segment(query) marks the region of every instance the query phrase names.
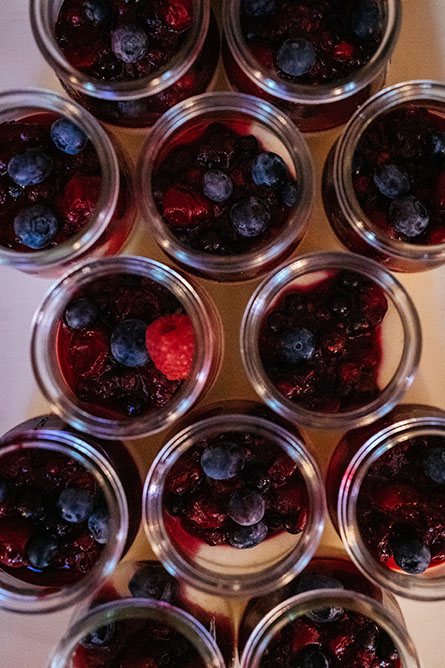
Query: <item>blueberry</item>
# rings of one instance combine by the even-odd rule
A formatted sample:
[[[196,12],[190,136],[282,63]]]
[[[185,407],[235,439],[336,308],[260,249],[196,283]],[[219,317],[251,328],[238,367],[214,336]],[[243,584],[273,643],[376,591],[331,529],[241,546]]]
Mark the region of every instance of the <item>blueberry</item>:
[[[231,195],[233,191],[233,184],[230,178],[225,173],[220,170],[215,169],[213,170],[208,170],[203,176],[203,191],[206,196],[213,201],[220,202],[227,200]]]
[[[110,516],[108,508],[103,506],[99,506],[92,512],[88,519],[88,528],[95,541],[100,544],[107,544],[109,537],[109,530]]]
[[[293,207],[297,203],[298,195],[297,187],[295,182],[286,182],[281,186],[280,191],[281,197],[284,204],[288,207]]]
[[[335,578],[316,573],[308,573],[302,575],[297,582],[296,593],[301,593],[318,589],[344,589],[343,583]],[[324,623],[336,621],[343,615],[344,611],[342,608],[328,607],[329,608],[317,609],[312,610],[307,616],[314,621],[320,623]]]
[[[301,76],[309,72],[316,63],[317,57],[314,47],[308,40],[302,38],[298,39],[287,39],[280,47],[277,52],[276,61],[278,68],[283,72],[291,76]]]
[[[130,592],[133,597],[149,598],[170,603],[172,603],[175,597],[177,588],[176,581],[161,566],[153,564],[147,564],[138,569],[134,574],[131,579],[128,586]]]
[[[356,9],[352,12],[351,19],[351,28],[356,37],[362,40],[368,40],[372,38],[377,34],[381,27],[381,18],[379,6],[376,0],[360,0]]]
[[[146,33],[140,28],[134,25],[128,24],[117,27],[111,34],[111,42],[112,50],[116,57],[126,63],[135,63],[140,61],[146,54],[148,50],[148,39]]]
[[[264,17],[274,12],[276,8],[276,0],[242,0],[242,8],[245,13],[250,16],[257,17]]]
[[[82,329],[90,326],[97,318],[99,314],[99,310],[97,304],[92,300],[87,298],[81,297],[70,302],[66,308],[65,313],[65,320],[68,326],[73,329]]]
[[[30,248],[37,250],[42,249],[48,246],[55,236],[58,230],[58,221],[54,214],[50,209],[43,205],[38,204],[23,209],[18,213],[14,220],[14,230],[21,243]]]
[[[98,647],[108,647],[113,641],[116,631],[116,624],[113,622],[96,628],[86,635],[79,643],[84,647],[90,649],[94,649]]]
[[[234,492],[228,502],[228,515],[238,524],[244,526],[251,526],[256,524],[261,521],[264,516],[265,510],[265,502],[263,497],[259,492],[247,489],[242,489]]]
[[[241,549],[247,549],[252,548],[260,544],[266,537],[268,532],[268,528],[266,524],[262,522],[257,522],[259,523],[249,526],[243,526],[237,525],[232,528],[229,534],[229,541],[232,546]]]
[[[68,119],[64,118],[59,118],[51,125],[51,136],[52,140],[58,149],[69,155],[75,155],[84,150],[88,142],[88,138],[84,131],[78,126]]]
[[[7,493],[7,485],[5,479],[0,477],[0,503],[1,503],[5,500]]]
[[[312,333],[305,328],[292,327],[285,330],[281,336],[280,347],[281,357],[290,364],[296,364],[309,361],[313,358],[315,351],[315,339]]]
[[[439,484],[445,484],[445,447],[436,447],[432,449],[429,449],[423,460],[423,465],[426,476],[433,481]]]
[[[141,320],[135,319],[129,319],[121,322],[115,327],[111,335],[111,352],[115,360],[121,364],[128,367],[135,367],[144,366],[149,360],[149,355],[146,348],[145,339],[147,324]]]
[[[432,149],[434,155],[441,158],[445,158],[445,132],[439,132],[434,133],[431,137]]]
[[[93,497],[89,491],[81,488],[67,487],[61,493],[57,501],[57,506],[60,516],[66,521],[72,523],[79,523],[85,521],[93,511],[94,506]]]
[[[252,196],[235,203],[230,210],[230,216],[231,222],[235,230],[243,237],[255,237],[260,235],[266,230],[271,218],[269,209],[265,202],[256,197]]]
[[[412,574],[416,574],[424,572],[429,567],[431,559],[431,553],[428,547],[419,539],[407,536],[398,536],[392,540],[393,557],[396,563],[403,571]]]
[[[389,210],[389,217],[396,230],[407,237],[412,238],[422,234],[428,225],[429,221],[429,215],[425,207],[413,196],[405,196],[392,201]]]
[[[31,566],[37,569],[43,569],[48,567],[56,556],[58,552],[58,544],[56,539],[50,535],[42,535],[34,538],[30,541],[27,547],[27,554]]]
[[[12,157],[9,162],[7,168],[8,173],[11,178],[17,185],[24,186],[35,185],[43,182],[51,174],[53,167],[53,161],[45,152],[38,148],[32,148]]]
[[[226,480],[234,477],[240,472],[244,465],[245,461],[245,455],[244,451],[239,445],[229,442],[225,442],[214,445],[210,445],[203,451],[200,461],[201,466],[206,476],[215,480]]]
[[[396,165],[392,164],[388,164],[381,167],[374,175],[374,183],[381,194],[388,198],[393,199],[409,192],[410,188],[410,180],[407,173]]]
[[[111,12],[109,4],[103,0],[86,0],[82,6],[83,13],[86,20],[96,26],[105,25],[111,17]]]
[[[271,152],[260,152],[252,162],[251,171],[253,181],[257,185],[265,185],[273,188],[278,186],[285,180],[287,173],[287,168],[285,163],[281,157],[275,153]]]
[[[308,645],[298,653],[293,664],[293,668],[329,668],[330,662],[322,651],[316,646]]]

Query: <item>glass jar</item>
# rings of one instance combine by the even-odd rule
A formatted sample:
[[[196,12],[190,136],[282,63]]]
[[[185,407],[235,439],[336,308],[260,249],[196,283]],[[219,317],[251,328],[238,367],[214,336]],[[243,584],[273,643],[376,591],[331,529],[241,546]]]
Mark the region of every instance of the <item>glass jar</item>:
[[[118,600],[98,606],[86,614],[70,627],[56,649],[49,664],[49,668],[88,668],[88,654],[120,654],[121,665],[134,666],[137,659],[151,663],[149,656],[155,651],[164,653],[180,643],[180,651],[185,652],[184,644],[188,644],[187,652],[193,655],[194,665],[204,668],[225,668],[223,657],[211,634],[190,614],[165,602],[136,598]],[[95,652],[91,640],[98,639],[100,643]],[[179,659],[179,666],[184,658],[183,653]],[[82,641],[89,646],[82,645]]]
[[[380,4],[384,22],[382,41],[369,62],[358,70],[347,80],[341,80],[315,86],[305,85],[283,79],[267,70],[256,59],[251,52],[242,33],[240,22],[240,10],[241,0],[228,0],[225,4],[223,23],[224,27],[223,52],[224,65],[230,85],[236,90],[254,95],[270,102],[283,110],[303,132],[313,132],[325,130],[345,123],[359,106],[369,97],[382,87],[385,80],[386,70],[399,33],[401,18],[401,0],[389,0]]]
[[[174,261],[187,270],[207,278],[220,281],[236,281],[250,279],[269,271],[290,254],[302,240],[311,211],[314,187],[312,161],[306,142],[286,116],[276,108],[254,97],[235,93],[219,92],[195,97],[176,106],[162,117],[153,129],[142,150],[138,166],[140,201],[143,214],[150,231],[164,252]],[[250,250],[237,254],[226,254],[206,251],[192,247],[179,239],[162,217],[154,199],[152,182],[160,163],[174,146],[194,141],[215,121],[242,134],[253,134],[263,145],[265,150],[277,153],[285,162],[292,179],[296,179],[298,191],[296,204],[289,208],[289,215],[282,227],[274,231],[274,235]]]
[[[402,285],[387,271],[373,261],[354,254],[330,252],[309,254],[284,264],[273,276],[265,279],[254,292],[245,311],[241,327],[240,341],[242,357],[247,375],[256,392],[268,406],[289,421],[316,428],[346,428],[366,424],[385,414],[398,402],[412,382],[419,362],[421,346],[420,324],[414,305]],[[284,392],[288,386],[278,389],[266,372],[260,353],[260,332],[266,316],[285,296],[293,291],[307,295],[332,276],[339,276],[340,272],[353,273],[364,281],[371,281],[386,298],[387,310],[380,325],[377,346],[380,357],[377,367],[378,375],[378,395],[361,405],[338,412],[338,406],[334,406],[335,412],[328,405],[325,411],[310,409],[288,398]],[[309,373],[314,377],[312,395],[317,401],[326,391],[324,383],[330,381],[333,372],[322,374],[323,369],[316,371],[317,349],[325,345],[333,360],[338,353],[340,361],[343,348],[337,348],[336,340],[326,342],[322,336],[329,325],[336,334],[338,327],[344,332],[350,325],[347,310],[343,323],[341,314],[336,322],[327,320],[329,315],[321,305],[321,320],[328,323],[314,339],[312,361],[307,362]],[[325,381],[317,380],[317,373],[321,373]],[[360,354],[357,363],[365,356]],[[351,296],[355,289],[351,284]],[[351,305],[351,318],[354,313]]]
[[[442,82],[428,81],[409,81],[396,84],[383,90],[367,101],[351,119],[341,136],[332,147],[325,164],[322,185],[323,202],[326,214],[333,230],[343,245],[352,251],[372,258],[394,271],[409,272],[421,271],[445,264],[445,242],[432,245],[411,243],[395,238],[373,223],[360,206],[353,184],[353,159],[359,140],[373,122],[383,117],[389,112],[400,108],[414,106],[425,109],[443,118],[445,110],[445,87]]]
[[[57,416],[47,415],[31,419],[14,428],[0,439],[0,465],[2,472],[2,492],[6,484],[6,492],[2,501],[2,518],[0,522],[0,541],[12,565],[0,565],[0,598],[2,607],[15,612],[40,613],[63,609],[86,598],[99,587],[134,540],[139,527],[141,482],[135,462],[124,446],[118,442],[108,442],[106,446],[68,430]],[[45,569],[27,565],[28,540],[37,541],[35,531],[42,531],[40,506],[42,489],[54,495],[66,479],[68,487],[95,487],[95,502],[99,509],[104,502],[107,509],[107,540],[100,536],[98,541],[87,537],[82,524],[72,525],[73,519],[63,522],[58,513],[45,510],[45,527],[60,545],[65,535],[69,535],[73,542],[64,546],[66,563],[72,564],[69,578],[65,569],[45,573]],[[20,504],[19,516],[10,515],[9,497],[12,484],[15,503]],[[43,475],[39,488],[38,475]],[[72,529],[70,534],[64,534],[65,529]],[[103,547],[95,549],[97,541]]]
[[[0,264],[6,264],[28,273],[46,277],[59,276],[73,266],[88,257],[98,257],[117,254],[127,241],[134,226],[136,211],[133,188],[133,175],[130,161],[113,136],[106,133],[95,119],[79,105],[50,91],[42,91],[30,89],[4,92],[0,94],[0,123],[15,121],[29,121],[38,122],[46,118],[64,117],[73,122],[83,130],[95,149],[101,168],[101,185],[97,203],[94,212],[79,232],[60,245],[30,252],[17,251],[4,247],[0,247]]]
[[[199,413],[187,418],[185,427],[180,426],[165,444],[154,461],[146,479],[144,491],[143,510],[145,532],[154,552],[170,573],[187,584],[201,591],[228,597],[246,597],[271,591],[285,584],[304,568],[317,548],[324,526],[325,501],[318,468],[301,436],[284,428],[279,420],[267,418],[268,409],[251,402],[228,401],[213,405]],[[273,524],[271,506],[263,517],[266,530],[263,540],[247,544],[236,538],[231,544],[230,531],[234,524],[234,536],[238,527],[225,516],[225,543],[216,543],[206,535],[207,544],[199,532],[194,534],[183,525],[180,517],[166,510],[166,501],[171,505],[167,496],[171,491],[168,477],[175,474],[175,466],[177,462],[188,470],[188,463],[181,464],[204,441],[219,442],[223,434],[229,434],[235,443],[243,442],[254,453],[258,442],[258,451],[263,453],[267,444],[273,449],[272,463],[267,470],[270,477],[270,497],[287,506],[277,510],[277,514],[283,511],[283,518],[274,523],[275,530],[266,534]],[[208,499],[212,504],[211,491],[215,489],[214,496],[227,499],[236,488],[238,478],[234,477],[234,484],[229,480],[207,480],[209,490],[203,489],[204,504]],[[285,526],[284,514],[292,514],[294,493],[298,510],[297,523],[303,511],[304,521],[295,528]],[[194,496],[191,501],[184,500],[186,509],[195,505]],[[269,500],[268,489],[264,488],[266,506]],[[287,472],[279,479],[279,469]],[[201,484],[205,477],[202,469]],[[246,465],[246,474],[250,471]]]
[[[174,422],[194,405],[211,388],[219,369],[223,352],[222,327],[219,315],[213,303],[202,288],[195,287],[178,273],[161,263],[141,257],[124,256],[117,258],[109,258],[85,264],[68,274],[52,287],[35,315],[31,345],[33,369],[40,389],[51,404],[55,412],[75,428],[105,439],[126,438],[136,438],[159,431]],[[132,416],[117,415],[107,411],[105,415],[92,405],[79,400],[68,384],[62,372],[59,357],[53,353],[58,349],[59,330],[66,307],[76,293],[94,280],[121,274],[132,275],[150,280],[167,290],[180,304],[190,319],[194,334],[194,353],[189,374],[168,401],[147,412]]]
[[[408,404],[396,407],[389,416],[366,428],[350,432],[340,441],[330,463],[327,478],[327,486],[331,516],[351,559],[364,574],[378,585],[400,596],[416,600],[443,600],[445,596],[445,564],[441,562],[430,566],[421,572],[404,572],[388,553],[385,563],[372,554],[362,534],[358,513],[358,502],[361,486],[370,468],[381,456],[395,448],[402,448],[416,438],[443,438],[445,433],[445,413],[434,407]],[[395,500],[386,503],[384,497],[376,496],[383,509],[392,507],[396,518],[394,526],[397,526],[397,513],[399,513],[401,526],[410,520],[402,510],[405,503],[398,481],[391,485]],[[375,494],[383,494],[381,480],[374,478]],[[393,455],[403,463],[403,455]],[[383,516],[382,529],[387,527]],[[428,522],[426,516],[421,522]],[[380,531],[380,524],[374,531]],[[414,482],[414,487],[421,487]]]
[[[193,0],[193,20],[183,45],[171,61],[148,77],[124,81],[102,81],[72,66],[58,45],[55,36],[55,26],[63,0],[31,0],[31,22],[34,36],[41,53],[58,77],[67,94],[101,121],[124,127],[134,128],[151,126],[168,109],[188,97],[204,92],[212,83],[219,57],[219,33],[215,17],[210,8],[209,0]]]

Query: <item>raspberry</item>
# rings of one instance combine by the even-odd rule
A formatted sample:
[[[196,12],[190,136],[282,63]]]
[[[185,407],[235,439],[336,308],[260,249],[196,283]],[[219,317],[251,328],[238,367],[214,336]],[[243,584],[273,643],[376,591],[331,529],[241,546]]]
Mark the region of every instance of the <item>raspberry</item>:
[[[146,347],[156,368],[162,372],[169,380],[181,380],[187,378],[191,370],[195,346],[195,337],[193,327],[189,316],[182,314],[173,314],[160,317],[148,326],[146,334]]]
[[[93,214],[101,189],[101,178],[96,176],[83,176],[76,174],[67,183],[64,190],[59,199],[59,205],[61,209],[67,225],[73,228],[73,233]]]
[[[167,2],[162,2],[159,8],[159,15],[169,27],[178,32],[186,31],[191,26],[192,20],[192,9],[190,0],[170,0]]]
[[[186,188],[173,186],[166,191],[163,197],[162,204],[164,217],[171,226],[179,228],[195,226],[211,217],[211,204],[198,193]]]
[[[343,40],[334,47],[333,55],[335,60],[340,61],[347,61],[351,59],[354,53],[354,49],[353,45]]]

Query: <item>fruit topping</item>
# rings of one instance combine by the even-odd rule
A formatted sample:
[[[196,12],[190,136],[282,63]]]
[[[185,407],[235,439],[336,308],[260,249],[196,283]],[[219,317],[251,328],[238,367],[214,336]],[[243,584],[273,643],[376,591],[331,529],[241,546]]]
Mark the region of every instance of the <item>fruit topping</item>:
[[[39,148],[31,148],[23,152],[13,156],[8,163],[7,170],[10,177],[16,184],[24,187],[31,185],[39,184],[46,180],[53,170],[53,162],[50,156]]]
[[[15,233],[22,244],[32,249],[37,250],[43,249],[49,245],[56,235],[59,227],[58,219],[48,207],[37,204],[36,205],[21,209],[14,219],[14,229]]]
[[[135,367],[144,366],[149,360],[149,356],[145,344],[145,340],[147,328],[147,324],[141,320],[133,319],[129,319],[118,323],[111,333],[110,345],[111,353],[116,361],[127,367]]]
[[[190,374],[194,357],[195,343],[195,336],[193,327],[190,317],[185,314],[174,314],[160,317],[149,325],[146,332],[146,347],[155,366],[170,380],[183,380]]]
[[[78,126],[68,119],[64,118],[58,118],[51,126],[50,132],[51,138],[58,149],[70,155],[76,155],[85,149],[88,142],[88,138],[84,131]]]
[[[88,327],[93,324],[98,317],[99,311],[95,302],[90,299],[84,298],[78,298],[69,303],[65,310],[65,315],[64,315],[66,324],[72,329],[82,329]]]

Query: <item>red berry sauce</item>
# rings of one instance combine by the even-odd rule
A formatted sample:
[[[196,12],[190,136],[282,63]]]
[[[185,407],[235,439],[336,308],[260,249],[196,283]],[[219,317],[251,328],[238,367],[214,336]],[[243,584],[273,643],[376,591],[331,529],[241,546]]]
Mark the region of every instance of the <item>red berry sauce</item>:
[[[354,272],[346,271],[336,271],[316,284],[305,287],[292,287],[284,293],[263,320],[259,338],[259,350],[265,371],[276,387],[285,397],[307,409],[330,413],[350,411],[371,401],[379,395],[378,376],[381,359],[380,326],[388,307],[383,289],[374,282]],[[283,339],[290,331],[300,329],[308,330],[313,338],[311,359],[291,363],[288,358],[283,357]]]
[[[43,205],[53,212],[58,222],[58,231],[46,248],[58,246],[75,235],[87,224],[93,213],[99,196],[102,182],[100,161],[92,144],[89,140],[84,149],[75,155],[70,155],[58,149],[51,138],[50,131],[51,125],[59,117],[52,113],[43,113],[29,116],[20,121],[7,122],[0,124],[0,246],[22,252],[30,252],[34,250],[21,242],[14,229],[14,219],[22,210],[35,205]],[[21,186],[14,182],[7,170],[11,158],[35,147],[42,150],[52,161],[52,171],[45,180],[35,185]]]
[[[92,475],[76,461],[63,454],[37,449],[26,449],[3,456],[0,461],[0,478],[6,485],[6,494],[0,505],[0,562],[2,570],[23,581],[42,586],[60,587],[72,584],[91,570],[105,546],[96,541],[88,527],[88,520],[76,523],[65,521],[59,511],[57,504],[61,492],[67,488],[87,490],[93,499],[95,507],[105,503]],[[57,551],[47,567],[38,569],[29,560],[29,548],[34,540],[41,537],[52,537],[57,543]]]
[[[268,242],[278,233],[288,220],[291,208],[284,204],[280,191],[281,186],[273,187],[254,184],[251,172],[252,163],[256,156],[266,150],[252,133],[251,123],[234,120],[225,122],[204,122],[176,136],[174,147],[160,155],[152,183],[153,196],[164,221],[182,244],[198,251],[218,255],[235,255],[251,251]],[[230,214],[233,204],[252,196],[261,200],[268,209],[270,220],[264,232],[252,237],[242,236],[232,224]],[[203,193],[203,176],[210,170],[218,170],[228,176],[234,187],[231,194],[225,201],[213,201]]]
[[[184,313],[183,307],[169,290],[151,279],[134,274],[116,274],[94,280],[74,296],[72,301],[82,297],[92,300],[98,308],[98,316],[92,324],[80,329],[71,329],[63,318],[60,322],[57,340],[57,354],[62,374],[67,384],[88,411],[94,414],[112,419],[124,416],[138,417],[167,404],[184,380],[170,380],[153,362],[150,357],[143,366],[129,367],[118,362],[111,354],[110,344],[112,332],[118,323],[133,319],[140,320],[149,325],[161,318]]]
[[[363,133],[357,145],[353,160],[352,181],[356,196],[365,214],[376,227],[391,239],[400,240],[408,243],[432,245],[445,243],[445,121],[444,117],[423,107],[409,104],[399,107],[380,116],[369,125]],[[398,197],[388,197],[381,193],[375,182],[375,179],[387,165],[394,165],[408,177],[408,184],[401,196],[414,197],[424,209],[429,218],[429,222],[421,232],[413,236],[405,234],[402,229],[397,229],[391,207]]]
[[[241,10],[241,26],[244,37],[252,54],[261,65],[283,81],[315,86],[350,78],[369,61],[377,50],[383,35],[381,20],[379,29],[366,39],[362,39],[355,34],[352,26],[355,12],[358,4],[357,0],[277,0],[274,11],[261,17],[249,16],[249,12]],[[313,66],[306,73],[296,76],[286,73],[278,66],[277,55],[282,44],[288,39],[295,40],[305,39],[312,45],[316,56]],[[247,0],[246,5],[254,4]]]
[[[166,510],[168,530],[173,540],[183,541],[190,535],[197,539],[196,548],[201,540],[210,545],[231,545],[231,535],[237,524],[228,515],[229,502],[234,492],[246,490],[260,493],[265,503],[265,513],[261,521],[267,526],[267,538],[281,531],[297,534],[304,530],[307,519],[307,493],[305,483],[296,463],[277,445],[248,432],[225,432],[216,437],[203,440],[189,448],[172,466],[166,478],[163,503]],[[231,478],[220,480],[207,477],[201,465],[201,456],[207,447],[229,443],[240,447],[245,455],[245,463],[241,470]]]
[[[372,555],[381,563],[399,571],[393,557],[392,541],[403,536],[415,537],[428,547],[431,553],[430,568],[445,562],[445,486],[430,479],[425,473],[424,464],[425,455],[434,447],[443,447],[444,443],[440,437],[429,436],[409,439],[390,448],[370,467],[361,484],[357,504],[357,521],[362,538]]]

